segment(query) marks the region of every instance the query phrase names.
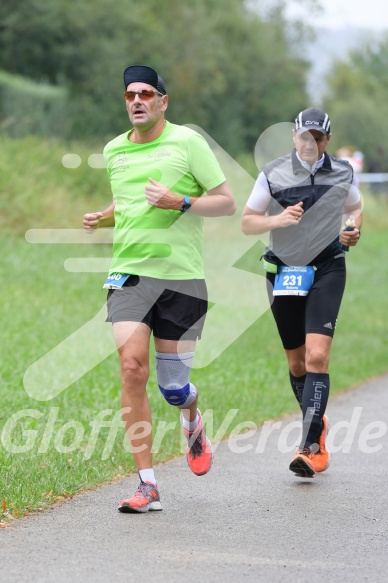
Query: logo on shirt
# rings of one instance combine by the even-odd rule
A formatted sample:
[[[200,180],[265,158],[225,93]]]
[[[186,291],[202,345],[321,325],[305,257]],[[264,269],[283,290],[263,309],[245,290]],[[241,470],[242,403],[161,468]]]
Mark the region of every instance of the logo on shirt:
[[[148,159],[162,159],[166,157],[171,156],[171,154],[168,150],[160,148],[161,149],[158,149],[154,152],[153,153],[148,155],[147,158]]]
[[[112,171],[118,172],[122,172],[128,169],[129,167],[129,158],[127,154],[123,152],[117,155],[114,160],[112,166]]]

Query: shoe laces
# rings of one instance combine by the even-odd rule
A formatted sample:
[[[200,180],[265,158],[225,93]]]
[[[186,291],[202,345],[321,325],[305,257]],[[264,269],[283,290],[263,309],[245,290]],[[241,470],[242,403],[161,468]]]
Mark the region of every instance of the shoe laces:
[[[202,428],[198,433],[194,440],[195,441],[192,441],[195,435],[195,431],[189,438],[189,442],[190,452],[193,458],[202,455],[203,451],[204,437],[204,433]]]
[[[306,447],[302,447],[304,448],[298,448],[298,452],[296,453],[304,455],[308,457],[311,457],[312,453],[310,449]]]
[[[141,498],[144,496],[148,497],[149,494],[151,490],[156,490],[156,486],[154,484],[143,482],[141,482],[136,491],[134,495],[135,498]]]

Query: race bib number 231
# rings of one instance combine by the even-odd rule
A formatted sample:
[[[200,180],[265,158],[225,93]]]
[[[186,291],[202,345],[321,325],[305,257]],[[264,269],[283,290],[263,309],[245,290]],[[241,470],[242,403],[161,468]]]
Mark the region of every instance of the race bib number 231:
[[[306,296],[309,292],[313,284],[316,268],[313,266],[304,266],[300,267],[288,266],[279,266],[278,271],[275,278],[273,296],[288,295]]]

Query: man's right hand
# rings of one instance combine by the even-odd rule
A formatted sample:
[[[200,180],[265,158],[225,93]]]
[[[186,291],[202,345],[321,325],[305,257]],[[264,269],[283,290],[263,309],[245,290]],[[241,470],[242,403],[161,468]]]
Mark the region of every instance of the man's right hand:
[[[102,212],[95,212],[93,213],[89,213],[84,215],[83,222],[84,229],[87,233],[91,234],[92,233],[98,228],[100,220],[104,217]]]
[[[300,221],[304,212],[302,207],[304,202],[300,201],[295,205],[287,207],[281,214],[277,216],[278,223],[278,227],[286,227],[298,224]]]

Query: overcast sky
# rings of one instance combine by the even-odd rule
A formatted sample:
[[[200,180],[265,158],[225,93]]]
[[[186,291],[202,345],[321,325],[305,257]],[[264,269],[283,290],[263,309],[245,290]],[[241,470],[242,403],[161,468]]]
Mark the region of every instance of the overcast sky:
[[[324,12],[321,17],[314,19],[316,23],[322,26],[332,28],[336,28],[359,27],[381,31],[386,29],[388,33],[388,12],[386,0],[319,0],[324,10]],[[298,10],[299,3],[295,1],[290,3],[291,9],[291,13]]]

